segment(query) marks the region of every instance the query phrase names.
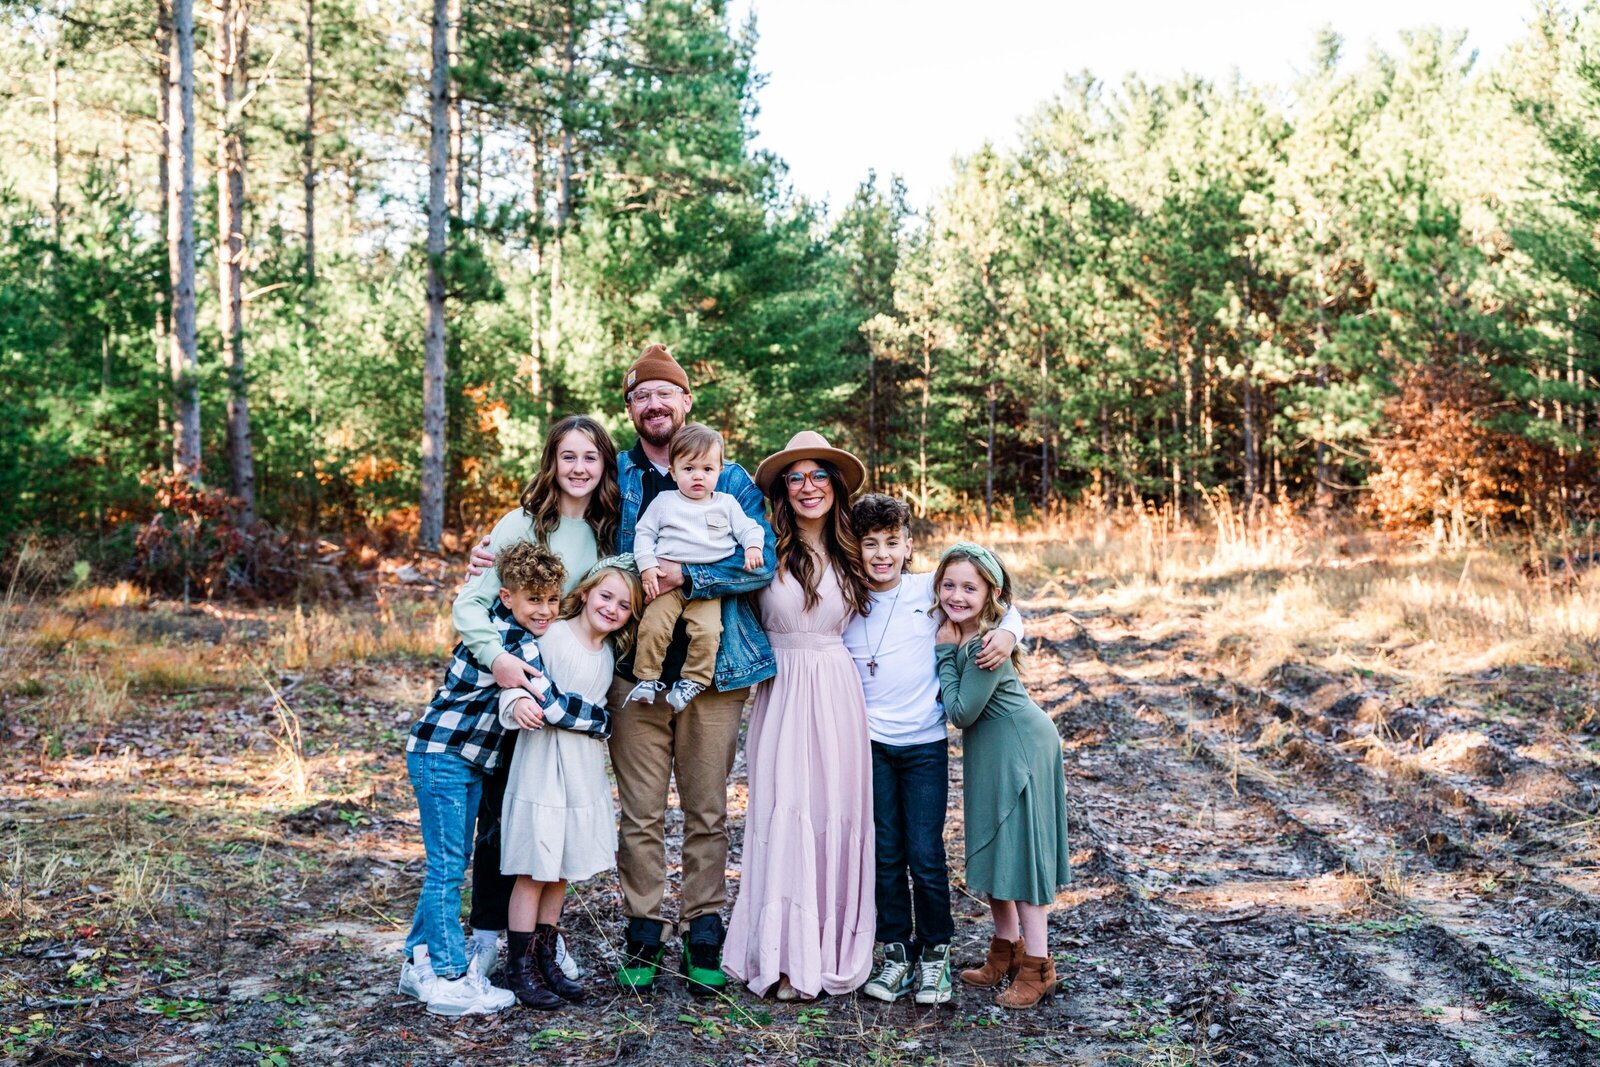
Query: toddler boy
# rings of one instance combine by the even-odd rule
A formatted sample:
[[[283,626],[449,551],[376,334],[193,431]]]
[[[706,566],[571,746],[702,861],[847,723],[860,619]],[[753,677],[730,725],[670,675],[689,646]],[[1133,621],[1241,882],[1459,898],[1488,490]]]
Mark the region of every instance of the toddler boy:
[[[720,599],[688,600],[681,587],[661,592],[659,560],[665,559],[682,564],[709,564],[723,560],[738,546],[744,546],[744,570],[752,571],[762,566],[763,527],[745,513],[735,496],[713,491],[723,466],[723,439],[717,431],[701,423],[687,423],[674,434],[669,444],[669,468],[677,489],[657,495],[637,522],[633,550],[649,602],[639,624],[633,672],[638,681],[627,697],[629,702],[652,703],[665,686],[661,681],[662,663],[680,617],[685,623],[689,644],[681,676],[665,699],[678,713],[710,686],[722,627]]]

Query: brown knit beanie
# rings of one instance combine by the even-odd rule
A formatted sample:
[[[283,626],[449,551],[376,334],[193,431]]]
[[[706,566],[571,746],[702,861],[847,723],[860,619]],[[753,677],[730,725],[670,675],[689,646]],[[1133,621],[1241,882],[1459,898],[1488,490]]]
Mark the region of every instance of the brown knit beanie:
[[[630,367],[624,377],[623,390],[625,398],[639,382],[662,381],[677,385],[687,393],[692,392],[686,373],[664,345],[657,343],[648,345]]]

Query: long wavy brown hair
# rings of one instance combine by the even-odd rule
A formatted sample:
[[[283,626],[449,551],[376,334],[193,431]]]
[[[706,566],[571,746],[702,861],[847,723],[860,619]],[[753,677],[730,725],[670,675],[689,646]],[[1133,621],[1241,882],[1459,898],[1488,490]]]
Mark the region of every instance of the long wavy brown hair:
[[[869,615],[871,604],[859,542],[852,528],[844,480],[839,468],[824,459],[817,464],[827,472],[834,494],[832,506],[824,522],[824,546],[848,606],[862,616]],[[819,586],[822,575],[811,553],[802,539],[794,511],[788,497],[785,468],[767,489],[776,543],[778,565],[799,582],[804,590],[806,610],[814,609],[820,602]]]
[[[621,496],[616,473],[617,449],[610,435],[600,423],[586,415],[570,415],[556,422],[547,434],[538,471],[521,493],[520,504],[533,521],[533,530],[541,542],[547,543],[560,524],[560,490],[556,479],[558,446],[567,433],[577,430],[590,439],[600,453],[601,465],[599,483],[588,498],[584,518],[594,532],[599,556],[603,557],[614,551],[621,516]]]

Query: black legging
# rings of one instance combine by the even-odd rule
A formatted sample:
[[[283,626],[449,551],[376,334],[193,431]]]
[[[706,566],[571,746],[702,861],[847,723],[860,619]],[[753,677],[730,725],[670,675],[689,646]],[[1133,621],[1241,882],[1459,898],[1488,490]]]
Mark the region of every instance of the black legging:
[[[477,820],[472,869],[471,903],[469,921],[474,930],[508,930],[508,906],[517,877],[501,874],[501,823],[502,803],[509,775],[518,731],[504,731],[501,743],[500,761],[495,771],[484,780]]]

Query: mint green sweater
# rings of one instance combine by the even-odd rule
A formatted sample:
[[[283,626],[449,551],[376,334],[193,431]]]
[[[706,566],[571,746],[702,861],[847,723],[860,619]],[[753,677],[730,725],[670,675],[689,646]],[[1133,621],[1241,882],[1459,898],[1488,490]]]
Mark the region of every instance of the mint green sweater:
[[[501,584],[497,569],[492,566],[465,586],[453,602],[452,621],[461,639],[478,662],[488,667],[504,649],[499,634],[490,617],[490,609],[499,595]],[[592,528],[582,519],[562,518],[558,527],[548,538],[548,546],[561,560],[566,570],[563,594],[571,591],[598,559],[597,543]],[[491,532],[489,551],[497,557],[508,547],[520,541],[538,542],[531,516],[521,507],[503,516]]]

